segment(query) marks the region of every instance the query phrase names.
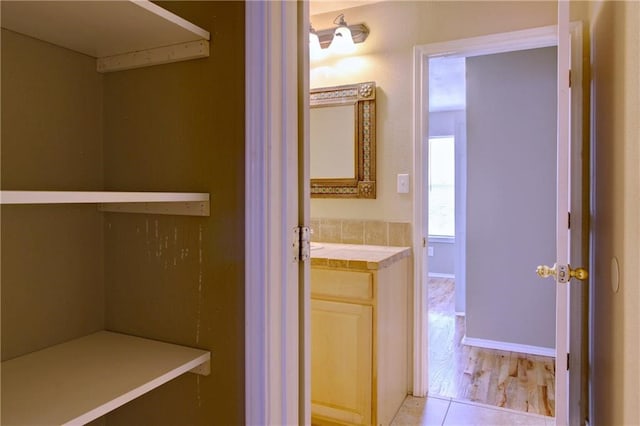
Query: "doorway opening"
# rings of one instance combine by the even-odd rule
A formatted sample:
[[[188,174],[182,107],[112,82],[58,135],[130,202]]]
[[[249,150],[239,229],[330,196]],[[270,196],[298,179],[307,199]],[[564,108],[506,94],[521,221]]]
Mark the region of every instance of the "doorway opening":
[[[535,263],[554,254],[554,224],[555,162],[541,163],[545,157],[555,159],[556,129],[556,44],[546,41],[539,46],[513,47],[495,52],[468,51],[447,56],[440,53],[426,57],[428,110],[423,113],[428,131],[423,139],[423,209],[429,213],[424,221],[428,234],[426,269],[428,304],[428,395],[466,400],[548,416],[554,416],[555,350],[555,290],[553,286],[539,286],[534,275]],[[523,194],[536,193],[549,195],[547,200],[530,201]],[[545,318],[535,327],[530,326],[538,317]]]

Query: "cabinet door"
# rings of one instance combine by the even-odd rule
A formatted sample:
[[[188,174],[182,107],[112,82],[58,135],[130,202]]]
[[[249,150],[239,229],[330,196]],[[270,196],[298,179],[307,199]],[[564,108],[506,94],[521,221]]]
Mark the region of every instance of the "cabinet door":
[[[371,424],[372,368],[372,306],[330,301],[311,300],[311,382],[312,416],[322,419],[351,424]]]

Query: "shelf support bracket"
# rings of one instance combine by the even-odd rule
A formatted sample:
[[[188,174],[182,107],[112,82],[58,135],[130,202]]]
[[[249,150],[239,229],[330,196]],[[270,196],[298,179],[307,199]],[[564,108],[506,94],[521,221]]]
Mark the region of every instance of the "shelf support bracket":
[[[136,213],[149,214],[176,215],[203,216],[210,216],[210,205],[209,201],[195,201],[191,202],[156,202],[134,203],[103,203],[98,205],[98,210],[108,212]]]
[[[97,58],[97,71],[103,73],[143,67],[188,60],[208,57],[210,51],[209,42],[206,40],[199,40],[190,42],[156,48],[112,56]]]
[[[210,374],[211,370],[211,364],[210,360],[207,360],[207,361],[188,371],[191,373],[193,373],[198,375],[207,376]]]

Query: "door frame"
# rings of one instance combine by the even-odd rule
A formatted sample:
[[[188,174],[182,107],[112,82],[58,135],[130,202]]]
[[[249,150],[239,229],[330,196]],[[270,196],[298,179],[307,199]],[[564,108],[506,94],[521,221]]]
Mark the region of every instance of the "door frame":
[[[250,424],[310,424],[309,374],[308,308],[303,301],[308,300],[308,264],[285,261],[291,253],[290,230],[308,221],[307,199],[300,187],[308,167],[308,104],[308,49],[305,36],[308,26],[308,2],[247,2],[245,8],[246,37],[245,68],[246,129],[245,214],[245,423]],[[543,28],[419,46],[414,49],[414,221],[413,246],[416,257],[414,264],[414,356],[413,391],[416,396],[426,396],[428,384],[426,357],[427,351],[426,275],[428,267],[426,253],[427,239],[422,200],[422,135],[428,135],[427,124],[423,125],[423,100],[428,98],[428,86],[421,83],[427,68],[423,66],[425,55],[442,55],[456,50],[483,49],[487,45],[535,47],[529,44]],[[582,28],[580,24],[571,24],[574,87],[582,87]],[[572,142],[582,139],[582,113],[582,90],[572,90]],[[572,208],[581,224],[588,222],[582,215],[583,199],[576,201],[573,193]],[[582,143],[572,143],[572,157],[588,162],[581,154]],[[587,361],[586,356],[572,357],[571,365],[578,361],[580,372]],[[571,336],[582,335],[582,324],[577,324],[579,333],[574,333],[576,322],[571,321]],[[577,406],[578,394],[571,392],[570,408]],[[572,299],[571,305],[581,306],[581,301]],[[273,57],[280,57],[282,61],[269,61]]]
[[[298,227],[309,224],[308,153],[308,69],[308,2],[256,1],[245,3],[245,296],[245,424],[310,424],[308,303],[309,295],[309,262],[300,262],[292,247]]]
[[[558,29],[556,25],[416,46],[414,48],[414,80],[413,173],[414,177],[413,194],[413,249],[415,254],[414,269],[413,310],[414,314],[413,329],[413,396],[426,396],[428,391],[428,328],[427,295],[428,263],[427,251],[428,243],[428,206],[425,199],[425,188],[424,179],[426,175],[424,141],[428,136],[428,72],[428,59],[432,57],[453,56],[474,56],[553,46],[558,46]],[[571,131],[572,159],[580,161],[582,142],[582,90],[572,90]],[[570,28],[572,42],[571,63],[573,84],[577,89],[582,87],[582,23],[571,23]],[[572,193],[572,223],[575,215],[577,222],[582,226],[582,194]],[[570,321],[571,335],[582,336],[583,324],[579,321]],[[570,396],[569,407],[579,406],[580,393],[572,386]],[[584,364],[575,366],[581,371],[587,360],[581,355],[572,360],[572,367],[575,362]],[[572,262],[582,263],[583,258],[572,253]],[[582,165],[572,168],[572,173],[580,173]],[[582,306],[579,300],[572,300],[571,306]],[[585,382],[575,382],[579,386],[586,386]],[[582,374],[573,374],[577,379],[581,379]],[[579,240],[578,247],[583,247],[583,241]]]

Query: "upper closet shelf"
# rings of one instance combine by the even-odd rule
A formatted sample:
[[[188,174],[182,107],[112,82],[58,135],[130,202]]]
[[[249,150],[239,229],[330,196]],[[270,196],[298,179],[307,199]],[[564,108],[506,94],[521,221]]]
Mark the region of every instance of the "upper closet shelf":
[[[209,56],[209,32],[147,0],[114,0],[110,1],[1,1],[1,27],[97,58],[97,70],[101,73],[205,57]]]
[[[209,193],[159,192],[126,192],[104,191],[10,191],[0,191],[0,204],[4,205],[13,204],[74,204],[97,203],[101,211],[182,215],[209,216],[210,212]]]

